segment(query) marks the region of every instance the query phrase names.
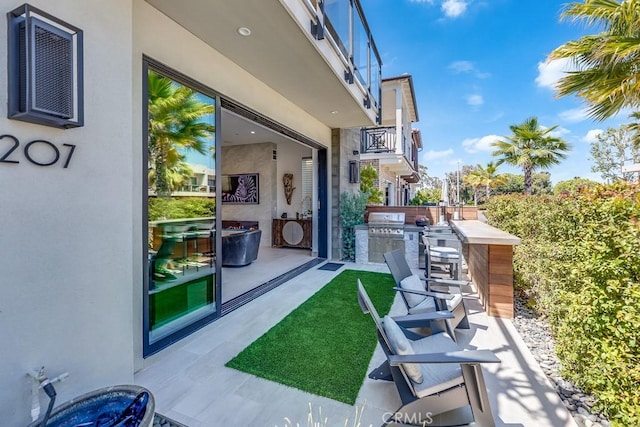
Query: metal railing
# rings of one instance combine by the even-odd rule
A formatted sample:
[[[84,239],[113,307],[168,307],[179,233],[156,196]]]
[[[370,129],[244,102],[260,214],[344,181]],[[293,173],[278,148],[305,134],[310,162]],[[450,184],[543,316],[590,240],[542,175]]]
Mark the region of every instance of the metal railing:
[[[182,185],[176,190],[179,192],[215,192],[215,188],[207,186],[208,185],[201,185],[189,184],[187,185]]]
[[[396,153],[396,146],[397,136],[395,127],[378,127],[374,128],[361,128],[361,148],[360,152],[363,154],[370,153]]]

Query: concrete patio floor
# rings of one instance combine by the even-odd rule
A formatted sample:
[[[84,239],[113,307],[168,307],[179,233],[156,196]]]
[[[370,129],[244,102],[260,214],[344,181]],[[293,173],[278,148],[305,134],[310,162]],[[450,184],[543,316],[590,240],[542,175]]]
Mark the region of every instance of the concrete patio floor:
[[[367,265],[347,263],[336,272],[313,268],[202,329],[168,349],[147,359],[148,366],[135,374],[135,383],[147,387],[154,394],[157,412],[190,427],[243,426],[306,426],[311,403],[315,421],[319,420],[318,411],[322,411],[322,419],[328,418],[326,426],[354,426],[356,411],[363,411],[359,426],[379,426],[401,405],[394,383],[364,379],[355,407],[304,392],[225,367],[224,364],[346,268],[389,273],[386,265]],[[473,289],[468,286],[464,293],[472,329],[457,332],[457,340],[465,349],[491,349],[503,362],[484,366],[483,370],[496,426],[514,427],[577,426],[509,319],[489,318],[483,311]],[[383,362],[384,356],[378,345],[370,364],[370,370]],[[403,303],[397,298],[391,310],[391,314],[405,314]]]

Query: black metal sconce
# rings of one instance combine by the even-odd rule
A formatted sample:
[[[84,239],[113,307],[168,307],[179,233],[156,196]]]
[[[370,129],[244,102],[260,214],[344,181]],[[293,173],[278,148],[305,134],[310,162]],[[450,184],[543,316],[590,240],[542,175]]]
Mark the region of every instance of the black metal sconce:
[[[28,4],[25,4],[8,13],[8,118],[49,126],[65,128],[84,126],[83,103],[83,32],[78,28],[56,18]]]
[[[358,183],[359,181],[359,167],[358,162],[354,160],[350,160],[349,163],[349,183]]]

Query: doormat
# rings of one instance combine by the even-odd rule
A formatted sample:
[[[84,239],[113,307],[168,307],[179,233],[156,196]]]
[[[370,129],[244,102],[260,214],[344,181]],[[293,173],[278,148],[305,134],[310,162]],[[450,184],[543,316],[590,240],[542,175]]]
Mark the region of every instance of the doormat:
[[[318,270],[336,271],[340,268],[344,266],[345,265],[341,263],[337,263],[329,262],[318,268]]]

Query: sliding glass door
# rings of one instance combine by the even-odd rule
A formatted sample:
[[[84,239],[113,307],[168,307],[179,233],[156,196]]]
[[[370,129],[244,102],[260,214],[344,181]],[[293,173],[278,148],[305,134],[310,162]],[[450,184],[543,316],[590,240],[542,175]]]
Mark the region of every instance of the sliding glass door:
[[[145,194],[147,212],[145,240],[146,271],[144,319],[145,337],[144,355],[151,354],[190,333],[198,327],[216,317],[219,310],[216,274],[216,97],[198,85],[158,65],[145,62],[146,138],[145,178],[147,183]]]

